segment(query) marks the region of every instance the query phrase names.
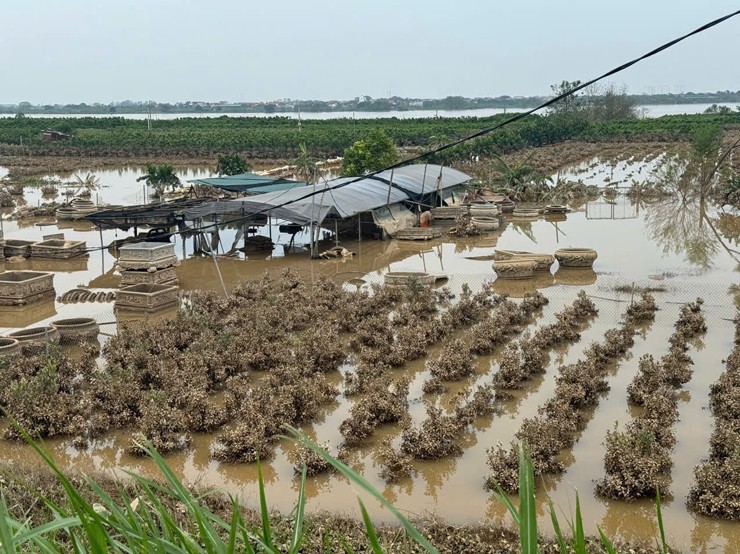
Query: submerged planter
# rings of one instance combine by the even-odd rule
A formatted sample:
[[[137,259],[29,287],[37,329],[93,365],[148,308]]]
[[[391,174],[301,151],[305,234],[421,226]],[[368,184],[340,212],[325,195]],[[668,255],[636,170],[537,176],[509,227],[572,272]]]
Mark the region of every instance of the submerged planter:
[[[516,218],[527,219],[536,219],[540,216],[540,211],[535,208],[515,208],[512,213],[512,216]]]
[[[481,230],[486,231],[494,231],[498,229],[500,225],[499,219],[497,217],[473,216],[471,219],[471,223],[472,223]]]
[[[0,305],[15,306],[27,304],[49,298],[53,298],[55,294],[53,283],[53,273],[29,271],[9,271],[4,273],[0,274]]]
[[[120,286],[123,287],[140,284],[153,284],[176,285],[178,280],[174,267],[168,267],[163,269],[155,269],[154,271],[146,270],[121,270],[121,277]]]
[[[536,263],[530,259],[517,259],[513,258],[506,260],[502,260],[494,262],[493,267],[499,279],[527,279],[532,277],[535,271]]]
[[[512,213],[515,209],[516,204],[511,200],[507,198],[502,199],[494,201],[502,213]]]
[[[60,337],[60,343],[65,344],[74,343],[80,341],[96,339],[99,332],[99,327],[97,321],[92,318],[71,318],[56,320],[51,323],[51,327],[55,328],[58,332]]]
[[[401,286],[405,287],[412,286],[421,286],[430,287],[434,285],[436,280],[436,277],[427,273],[421,272],[388,272],[384,278],[384,284],[387,286]]]
[[[469,212],[471,216],[475,218],[480,216],[485,217],[494,217],[498,216],[501,212],[498,206],[494,203],[472,203],[469,208]]]
[[[133,311],[149,313],[177,306],[179,302],[178,291],[178,286],[156,284],[152,285],[148,284],[139,284],[122,288],[117,294],[114,308],[118,310]]]
[[[594,262],[597,258],[597,253],[594,249],[586,248],[563,248],[555,251],[554,255],[561,267],[570,268],[591,268]]]
[[[397,231],[394,238],[398,240],[410,241],[425,240],[430,240],[441,237],[441,230],[433,227],[412,227]]]
[[[88,255],[86,251],[86,241],[76,241],[53,239],[39,242],[33,243],[30,248],[32,257],[59,259],[67,259],[83,257]]]
[[[553,204],[545,206],[545,214],[562,214],[567,213],[571,211],[567,205],[562,205]]]
[[[53,326],[46,326],[40,327],[29,328],[14,332],[9,334],[8,337],[16,340],[20,343],[22,347],[35,346],[43,345],[47,343],[58,343],[60,339],[59,333]]]
[[[445,219],[454,220],[460,215],[466,212],[464,208],[460,206],[449,206],[447,207],[442,207],[432,208],[431,211],[432,215],[435,220],[440,220]]]
[[[16,239],[6,239],[5,244],[3,248],[5,257],[22,256],[26,257],[30,255],[30,247],[33,241]]]
[[[141,242],[139,243],[125,244],[118,249],[119,253],[119,265],[122,270],[163,269],[177,265],[177,257],[175,253],[175,244],[167,242]]]
[[[17,355],[21,353],[21,346],[18,340],[10,338],[0,337],[0,358],[4,357],[8,357]]]
[[[555,259],[553,255],[542,253],[534,253],[526,251],[502,250],[496,250],[494,257],[495,261],[518,259],[528,259],[536,262],[535,271],[544,271],[549,272],[550,268],[555,261]]]

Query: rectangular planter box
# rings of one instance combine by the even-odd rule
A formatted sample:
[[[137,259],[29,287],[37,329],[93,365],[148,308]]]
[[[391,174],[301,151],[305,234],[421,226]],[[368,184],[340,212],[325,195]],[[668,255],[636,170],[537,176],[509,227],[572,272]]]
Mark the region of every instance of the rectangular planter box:
[[[16,239],[6,239],[4,248],[3,248],[5,257],[20,256],[26,257],[30,255],[30,247],[33,241]]]
[[[121,277],[120,286],[123,287],[140,284],[155,284],[176,285],[178,281],[174,266],[162,269],[158,269],[153,272],[146,270],[121,270]]]
[[[53,239],[34,243],[31,246],[31,257],[41,257],[57,259],[64,259],[77,258],[83,256],[87,256],[85,241],[77,241]]]
[[[116,310],[143,312],[149,313],[169,308],[175,306],[179,303],[178,290],[178,286],[153,284],[139,284],[121,288],[116,296],[115,307]]]
[[[54,274],[52,273],[29,271],[11,271],[0,274],[0,305],[23,305],[49,298],[53,298],[55,294],[53,283]]]
[[[175,246],[173,243],[151,242],[139,242],[141,243],[125,244],[119,248],[119,264],[122,270],[136,270],[147,269],[151,267],[158,269],[162,269],[175,266],[177,262],[177,257],[175,253]]]

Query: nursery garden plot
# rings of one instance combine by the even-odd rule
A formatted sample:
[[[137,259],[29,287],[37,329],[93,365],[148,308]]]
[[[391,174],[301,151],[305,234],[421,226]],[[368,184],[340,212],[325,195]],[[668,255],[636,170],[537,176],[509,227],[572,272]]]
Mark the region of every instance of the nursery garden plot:
[[[708,405],[709,386],[717,380],[732,346],[734,308],[730,286],[737,281],[737,262],[724,246],[737,249],[737,237],[717,226],[718,236],[701,220],[705,216],[713,224],[739,215],[712,207],[685,206],[661,201],[640,205],[636,219],[588,221],[584,207],[568,215],[564,221],[506,222],[498,232],[478,238],[456,240],[446,237],[421,245],[369,241],[343,243],[358,255],[348,260],[309,261],[306,257],[277,256],[262,260],[223,260],[218,263],[229,289],[245,278],[258,278],[266,269],[273,275],[290,266],[307,284],[327,275],[346,292],[369,290],[372,283],[381,283],[386,272],[410,270],[448,275],[446,285],[455,296],[444,311],[459,303],[466,283],[475,294],[488,289],[495,276],[490,258],[495,248],[552,252],[559,247],[584,246],[598,250],[593,283],[576,286],[558,283],[558,267],[539,290],[549,302],[487,354],[474,356],[472,373],[455,382],[445,383],[446,392],[429,394],[422,389],[431,376],[426,361],[436,358],[447,344],[456,339],[470,340],[475,321],[461,326],[429,345],[425,356],[388,369],[393,381],[408,377],[409,423],[418,426],[425,422],[429,405],[439,405],[445,415],[454,411],[454,396],[464,389],[493,383],[508,345],[556,321],[555,316],[574,302],[580,289],[587,292],[599,314],[583,324],[579,340],[551,347],[544,372],[532,376],[506,398],[495,402],[497,412],[478,416],[455,436],[460,450],[439,460],[411,460],[415,474],[386,484],[379,455],[384,439],[398,449],[404,438],[401,423],[386,423],[375,428],[364,444],[346,449],[347,460],[402,509],[416,514],[433,513],[450,522],[508,521],[508,514],[483,486],[490,474],[486,451],[500,441],[506,447],[527,418],[534,417],[555,391],[558,368],[583,358],[591,342],[602,340],[605,332],[616,327],[630,302],[640,298],[639,289],[652,288],[659,309],[653,322],[639,328],[632,347],[607,368],[608,391],[599,398],[598,406],[584,415],[586,424],[572,447],[559,454],[565,472],[545,475],[538,483],[566,513],[571,510],[577,488],[589,529],[598,524],[610,535],[647,539],[655,536],[653,503],[647,499],[628,503],[595,497],[594,484],[603,477],[604,438],[618,420],[620,429],[640,412],[628,406],[626,392],[643,354],[663,355],[682,304],[703,297],[708,330],[690,349],[694,374],[681,391],[669,497],[663,499],[668,538],[679,550],[694,551],[713,546],[724,548],[740,540],[739,524],[712,520],[688,512],[685,505],[695,465],[708,455],[713,420]],[[168,462],[188,480],[238,494],[247,505],[257,505],[256,466],[251,463],[225,463],[214,456],[218,438],[235,426],[232,420],[207,433],[192,432],[189,447],[168,454]],[[137,424],[110,429],[84,444],[73,436],[47,439],[57,459],[69,467],[106,470],[131,469],[152,473],[150,462],[127,452]],[[326,383],[340,391],[332,400],[320,405],[311,419],[300,426],[322,443],[329,442],[334,453],[343,442],[342,426],[359,398],[342,396],[350,382],[344,374],[358,372],[351,358],[325,376]],[[293,506],[297,484],[294,476],[295,448],[280,440],[274,444],[274,456],[262,465],[271,505],[286,511]],[[307,485],[308,509],[355,514],[357,491],[334,475],[311,477]],[[186,244],[185,259],[177,270],[183,289],[220,288],[212,260],[191,258]],[[57,293],[93,279],[106,280],[114,260],[106,253],[91,254],[85,269],[56,273]],[[28,450],[16,442],[2,440],[2,460],[26,459]],[[42,229],[6,222],[6,233],[42,235]],[[498,282],[497,291],[511,291],[518,306],[525,287]],[[335,333],[330,331],[348,353],[355,328]],[[71,229],[69,237],[95,243],[96,232]],[[60,318],[79,314],[80,306],[56,306]],[[251,387],[266,380],[270,371],[252,371]],[[389,515],[368,502],[373,516],[390,520]],[[274,308],[291,318],[293,305]],[[319,332],[330,318],[311,322]],[[213,395],[216,405],[225,401],[222,392]],[[682,225],[693,225],[688,239]],[[116,237],[113,232],[105,232],[106,242]],[[543,524],[548,517],[540,505]],[[101,313],[111,308],[101,304]]]

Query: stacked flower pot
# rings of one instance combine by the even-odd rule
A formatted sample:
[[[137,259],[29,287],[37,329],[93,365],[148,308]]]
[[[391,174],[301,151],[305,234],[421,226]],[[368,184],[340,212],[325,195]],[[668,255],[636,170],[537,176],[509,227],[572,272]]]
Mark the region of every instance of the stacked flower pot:
[[[152,242],[141,242],[124,245],[119,248],[118,270],[121,274],[121,288],[116,297],[115,308],[121,310],[144,312],[148,313],[173,307],[178,304],[178,281],[175,271],[178,260],[172,243]]]

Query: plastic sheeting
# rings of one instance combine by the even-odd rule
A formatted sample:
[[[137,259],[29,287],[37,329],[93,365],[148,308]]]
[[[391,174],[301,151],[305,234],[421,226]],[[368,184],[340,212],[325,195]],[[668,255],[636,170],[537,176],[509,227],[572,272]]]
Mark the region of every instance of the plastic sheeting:
[[[340,178],[316,185],[225,201],[217,201],[188,210],[185,214],[186,219],[191,220],[226,213],[240,214],[246,216],[253,214],[266,214],[301,225],[313,222],[320,223],[328,216],[344,219],[365,212],[415,199],[434,192],[444,193],[470,180],[471,176],[452,168],[432,164],[422,165],[413,165],[382,172],[375,176],[362,178]]]
[[[372,211],[373,220],[379,226],[389,235],[393,235],[399,230],[415,226],[417,216],[400,204],[395,204],[387,207],[385,206]]]

